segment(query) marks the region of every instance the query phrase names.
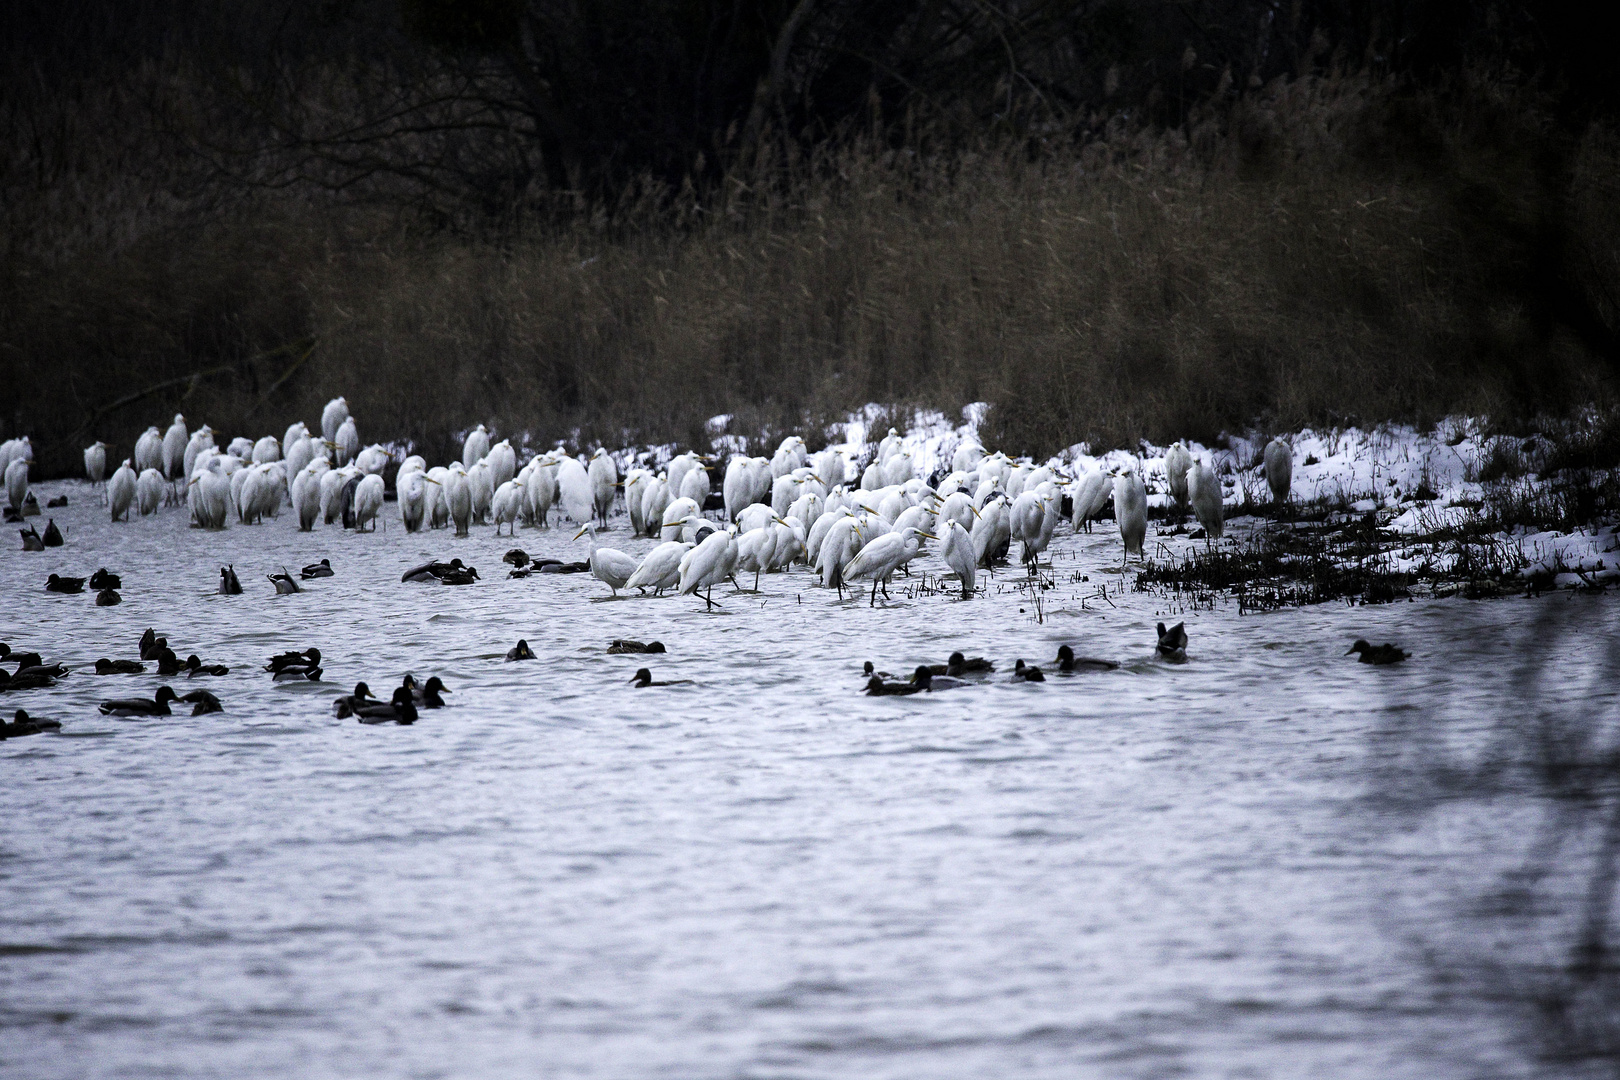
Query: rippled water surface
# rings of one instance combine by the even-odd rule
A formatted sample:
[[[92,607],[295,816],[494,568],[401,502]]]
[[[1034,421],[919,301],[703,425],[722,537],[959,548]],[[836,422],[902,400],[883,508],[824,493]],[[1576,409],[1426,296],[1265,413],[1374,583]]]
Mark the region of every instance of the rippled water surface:
[[[836,600],[802,571],[766,578],[759,596],[717,589],[718,613],[690,599],[614,599],[588,575],[507,580],[493,529],[406,535],[390,502],[386,533],[296,532],[292,518],[212,534],[186,528],[182,510],[115,526],[83,485],[43,485],[40,496],[69,492],[67,548],[0,554],[1,638],[73,665],[133,655],[145,627],[232,671],[207,683],[227,704],[224,716],[113,721],[96,714],[99,699],[154,692],[158,677],[72,674],[56,688],[0,698],[63,722],[64,732],[0,744],[0,897],[0,1071],[9,1076],[1147,1077],[1164,1075],[1422,1077],[1543,1075],[1546,1067],[1503,1011],[1440,978],[1424,943],[1453,926],[1479,845],[1477,823],[1399,820],[1374,790],[1391,710],[1490,711],[1531,615],[1558,604],[1574,619],[1611,618],[1602,598],[1335,606],[1239,618],[1234,604],[1188,613],[1190,661],[1172,666],[1152,656],[1153,622],[1173,612],[1166,597],[1118,591],[1119,541],[1109,530],[1059,538],[1040,615],[1004,572],[972,603],[895,586],[892,601]],[[385,693],[406,670],[446,681],[452,706],[406,728],[333,720],[327,699],[362,678]],[[957,649],[994,657],[1001,671],[981,686],[906,699],[860,695],[862,660],[899,672]],[[1061,643],[1124,662],[1120,671],[1022,685],[1007,679],[1014,658],[1047,662]],[[43,592],[48,572],[87,574],[103,564],[124,574],[122,606]],[[313,645],[328,655],[325,683],[273,685],[259,667],[271,652]],[[620,635],[667,642],[654,674],[691,684],[635,690],[626,682],[643,659],[604,653]],[[468,588],[400,583],[403,568],[452,555],[478,565],[484,580]],[[1402,668],[1371,669],[1341,656],[1356,636],[1403,642],[1416,656]],[[276,598],[263,574],[327,556],[338,576]],[[518,533],[529,553],[584,557],[568,529]],[[235,563],[247,595],[214,595],[220,564]],[[541,659],[509,665],[502,654],[521,635]],[[641,554],[621,523],[603,542]]]

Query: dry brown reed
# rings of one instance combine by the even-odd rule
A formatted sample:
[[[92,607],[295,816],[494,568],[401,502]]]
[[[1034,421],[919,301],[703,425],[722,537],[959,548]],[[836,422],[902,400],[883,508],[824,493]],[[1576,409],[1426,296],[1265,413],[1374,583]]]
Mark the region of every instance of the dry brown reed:
[[[1280,82],[1182,132],[1112,130],[1082,144],[1022,142],[933,154],[921,138],[909,150],[856,141],[811,160],[782,151],[736,167],[716,192],[631,192],[621,205],[494,237],[424,230],[379,207],[342,208],[284,192],[181,212],[131,238],[115,221],[59,251],[40,240],[84,227],[43,214],[28,237],[13,233],[0,308],[7,384],[16,390],[0,429],[34,433],[45,472],[73,473],[79,446],[101,437],[122,457],[140,430],[178,410],[232,434],[274,431],[344,393],[367,439],[405,439],[443,457],[453,433],[481,421],[539,444],[701,442],[708,417],[729,412],[742,434],[801,432],[818,443],[825,422],[870,400],[952,409],[989,400],[985,440],[1014,452],[1044,453],[1084,439],[1097,447],[1214,434],[1237,426],[1434,418],[1446,412],[1587,401],[1606,392],[1601,370],[1568,334],[1537,333],[1511,296],[1497,297],[1458,189],[1485,186],[1498,216],[1534,216],[1543,186],[1524,156],[1478,149],[1490,141],[1425,120],[1430,156],[1415,165],[1393,124],[1395,91],[1363,80]],[[1581,241],[1613,260],[1615,140],[1594,129],[1579,148]],[[1518,349],[1539,365],[1541,402],[1522,401],[1523,370],[1494,362]],[[97,415],[107,404],[144,388],[222,366],[228,369]],[[153,216],[151,201],[107,213]],[[306,363],[290,369],[304,339],[315,343]]]

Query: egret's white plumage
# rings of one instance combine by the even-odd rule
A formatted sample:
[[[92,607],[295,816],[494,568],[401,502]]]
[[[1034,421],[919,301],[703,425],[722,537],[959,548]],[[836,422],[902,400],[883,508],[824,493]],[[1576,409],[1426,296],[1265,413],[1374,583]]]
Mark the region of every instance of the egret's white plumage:
[[[1210,467],[1200,462],[1194,462],[1188,473],[1188,498],[1197,519],[1210,539],[1220,539],[1224,530],[1224,510],[1222,486],[1218,477]]]
[[[737,537],[737,569],[744,572],[751,571],[755,574],[754,590],[758,590],[759,575],[770,567],[776,543],[776,534],[772,523],[746,532]]]
[[[213,450],[215,446],[214,433],[209,426],[205,425],[192,433],[188,440],[183,457],[184,476],[188,478],[194,475],[197,458],[205,451]]]
[[[265,464],[281,460],[282,454],[281,445],[274,435],[267,435],[257,440],[254,444],[251,454],[251,461],[255,464]]]
[[[471,500],[472,520],[480,524],[486,524],[492,505],[494,492],[490,467],[486,456],[467,468],[467,485]]]
[[[632,535],[639,536],[645,532],[644,498],[647,484],[653,479],[653,475],[649,470],[642,468],[632,468],[626,472],[623,482],[623,492],[626,508],[631,521]]]
[[[1184,512],[1188,505],[1188,472],[1194,461],[1184,445],[1179,442],[1167,449],[1164,460],[1168,489],[1178,508]]]
[[[150,426],[135,442],[134,463],[136,470],[156,469],[161,472],[163,463],[163,437],[157,426]]]
[[[1147,525],[1147,511],[1145,486],[1140,476],[1134,471],[1116,476],[1113,486],[1113,495],[1115,514],[1127,558],[1133,553],[1142,558]]]
[[[526,494],[523,487],[514,479],[503,483],[495,491],[491,503],[492,514],[499,537],[502,524],[507,526],[510,535],[515,535],[515,524]]]
[[[137,480],[137,510],[142,517],[148,516],[156,512],[161,504],[165,481],[163,475],[156,469],[147,469],[142,471]]]
[[[941,534],[940,554],[942,559],[960,578],[963,600],[971,597],[975,587],[976,561],[973,543],[968,531],[956,520],[947,520]]]
[[[636,560],[620,550],[598,546],[596,539],[596,525],[588,521],[575,535],[574,540],[583,535],[588,535],[590,548],[589,563],[593,576],[609,585],[613,595],[617,596],[617,590],[624,587],[637,568]]]
[[[424,520],[429,527],[435,529],[445,528],[449,523],[450,515],[447,487],[449,483],[450,473],[447,467],[439,466],[427,471],[426,478],[429,482],[428,486],[424,491]]]
[[[129,459],[125,459],[109,481],[108,498],[112,521],[127,520],[127,513],[136,496],[137,476]]]
[[[295,475],[292,487],[292,501],[298,516],[300,531],[311,531],[320,513],[320,479],[331,467],[323,457],[314,459]]]
[[[553,456],[549,454],[537,460],[527,482],[527,493],[532,513],[538,526],[542,528],[549,528],[548,512],[557,498],[557,463]]]
[[[391,459],[391,454],[379,444],[371,444],[363,449],[355,456],[354,461],[358,468],[365,474],[381,476]]]
[[[284,458],[289,476],[296,478],[316,456],[316,443],[306,434],[301,434],[292,442],[284,444],[285,453]]]
[[[464,441],[460,460],[470,468],[471,463],[475,463],[487,456],[491,448],[490,434],[486,426],[480,423],[468,433]]]
[[[559,463],[557,477],[559,501],[566,516],[578,524],[586,524],[592,521],[594,513],[594,489],[585,464],[574,456],[564,455]]]
[[[340,425],[333,440],[337,447],[339,465],[347,464],[355,460],[360,450],[360,439],[353,416],[346,416]]]
[[[733,525],[715,531],[685,555],[681,560],[678,587],[679,595],[694,595],[700,590],[704,591],[706,605],[713,607],[710,594],[714,585],[722,582],[732,575],[737,559],[737,545]]]
[[[419,468],[403,470],[396,476],[396,490],[402,521],[408,533],[421,530],[426,514],[427,489],[431,486],[425,471]]]
[[[306,425],[301,421],[297,421],[287,427],[280,444],[286,454],[290,458],[290,449],[299,439],[309,437],[310,433]]]
[[[348,419],[350,415],[346,399],[340,396],[329,401],[322,411],[321,428],[324,440],[328,442],[336,442],[336,435],[343,422]]]
[[[874,583],[870,604],[874,604],[878,588],[882,586],[887,599],[887,584],[897,570],[920,555],[922,539],[933,537],[915,528],[908,528],[901,531],[886,533],[867,542],[844,569],[844,579],[850,581],[869,579]]]
[[[84,461],[87,477],[93,484],[102,482],[105,478],[106,462],[106,444],[99,441],[84,449]]]
[[[29,461],[22,459],[12,461],[4,470],[4,480],[9,504],[13,510],[21,511],[28,493]]]
[[[1288,501],[1291,487],[1292,471],[1292,449],[1289,443],[1279,437],[1267,444],[1264,453],[1264,472],[1275,503],[1279,508]]]
[[[162,474],[164,478],[172,480],[184,477],[184,452],[188,442],[188,431],[183,415],[177,413],[162,439]]]
[[[445,492],[449,516],[454,523],[456,536],[464,537],[469,535],[469,526],[472,518],[473,498],[467,471],[457,462],[449,468]]]
[[[365,474],[354,492],[354,518],[356,531],[364,531],[367,523],[371,523],[372,531],[377,529],[376,521],[384,504],[385,494],[384,478],[376,474]]]
[[[667,504],[661,516],[660,538],[665,541],[681,539],[684,525],[695,520],[701,520],[700,508],[692,499],[674,499]]]
[[[679,582],[681,560],[695,545],[678,541],[667,541],[656,546],[649,552],[625,583],[625,588],[652,589],[655,595],[660,595],[664,590],[675,587]]]
[[[508,439],[503,439],[492,446],[485,456],[489,462],[494,486],[498,489],[501,485],[513,479],[516,473],[516,453]]]
[[[679,497],[693,499],[701,508],[706,501],[711,489],[711,484],[706,468],[698,467],[687,471],[682,481]]]

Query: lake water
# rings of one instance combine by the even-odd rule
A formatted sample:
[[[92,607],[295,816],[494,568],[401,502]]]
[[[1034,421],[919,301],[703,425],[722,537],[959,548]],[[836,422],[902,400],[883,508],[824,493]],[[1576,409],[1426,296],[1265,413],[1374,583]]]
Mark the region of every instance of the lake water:
[[[62,720],[63,733],[0,743],[0,898],[0,1071],[9,1077],[472,1076],[621,1077],[1515,1077],[1571,1072],[1541,1055],[1530,1019],[1468,973],[1490,942],[1469,908],[1522,854],[1541,812],[1529,796],[1414,806],[1402,799],[1410,731],[1425,726],[1466,757],[1493,740],[1527,640],[1561,634],[1555,697],[1612,706],[1613,684],[1588,677],[1612,638],[1615,605],[1603,596],[1331,606],[1239,617],[1235,604],[1181,613],[1160,596],[1121,590],[1117,534],[1059,535],[1040,613],[1005,571],[970,603],[896,582],[891,601],[839,600],[801,570],[765,578],[760,596],[716,589],[717,613],[690,598],[617,599],[589,575],[505,578],[504,550],[583,559],[571,529],[406,534],[390,502],[386,533],[298,532],[293,517],[213,534],[186,528],[183,509],[114,525],[84,484],[44,484],[40,499],[65,491],[66,548],[0,554],[1,639],[73,665],[134,655],[146,627],[231,672],[202,682],[226,703],[224,715],[117,721],[97,715],[96,702],[188,681],[74,672],[55,688],[0,696],[0,705]],[[363,679],[385,697],[405,671],[444,678],[452,705],[409,728],[334,720],[328,699]],[[861,661],[898,673],[956,650],[993,657],[999,672],[977,687],[906,698],[863,697]],[[1019,685],[1008,678],[1014,659],[1049,662],[1060,643],[1123,663],[1119,671]],[[86,575],[101,565],[124,575],[121,607],[43,591],[47,573]],[[325,683],[275,685],[259,667],[271,653],[314,645],[327,656]],[[480,568],[478,585],[401,584],[405,567],[456,555]],[[1404,666],[1372,669],[1342,656],[1354,637],[1399,641],[1415,654]],[[263,574],[325,557],[338,575],[277,598]],[[1186,617],[1192,641],[1184,665],[1155,658],[1153,622]],[[663,640],[666,657],[607,656],[613,637]],[[1556,912],[1508,949],[1558,947]],[[642,664],[688,685],[635,689],[627,681]],[[234,563],[247,594],[215,595],[219,566]],[[603,543],[643,553],[620,519]],[[502,662],[520,636],[540,660]]]

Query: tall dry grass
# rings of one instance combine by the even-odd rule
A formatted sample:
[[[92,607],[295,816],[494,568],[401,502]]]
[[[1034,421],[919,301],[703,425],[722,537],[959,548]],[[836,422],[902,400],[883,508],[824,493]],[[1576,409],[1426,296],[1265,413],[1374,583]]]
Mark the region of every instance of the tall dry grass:
[[[139,430],[179,410],[233,434],[278,431],[293,418],[315,419],[328,396],[346,394],[366,439],[406,439],[445,457],[454,432],[479,422],[544,443],[702,442],[707,418],[729,412],[738,434],[800,432],[817,441],[823,423],[870,400],[953,409],[975,400],[993,403],[983,435],[1008,451],[1044,453],[1081,440],[1100,446],[1214,434],[1238,426],[1433,418],[1450,411],[1551,408],[1606,395],[1609,375],[1584,342],[1541,319],[1501,282],[1519,251],[1485,226],[1535,221],[1546,187],[1532,152],[1449,121],[1444,111],[1360,79],[1281,82],[1184,132],[1115,131],[1082,145],[1013,144],[937,153],[857,143],[810,161],[784,152],[735,169],[722,191],[641,194],[530,233],[485,237],[425,232],[380,209],[320,206],[303,196],[268,193],[124,238],[12,258],[0,304],[7,385],[15,389],[0,428],[33,432],[46,471],[73,472],[79,446],[101,437],[125,454]],[[1591,289],[1602,293],[1620,236],[1612,180],[1620,155],[1612,138],[1595,128],[1578,147],[1577,241],[1592,251]],[[85,423],[110,401],[172,379],[178,383]],[[1490,123],[1534,125],[1533,109],[1510,102]],[[190,371],[228,369],[188,383]],[[1403,148],[1419,130],[1422,154]]]

